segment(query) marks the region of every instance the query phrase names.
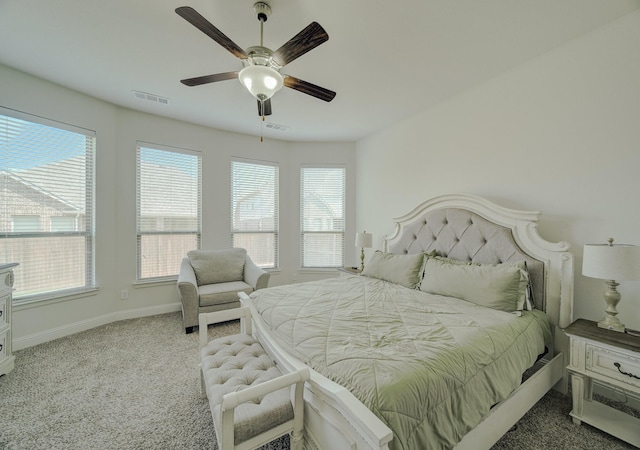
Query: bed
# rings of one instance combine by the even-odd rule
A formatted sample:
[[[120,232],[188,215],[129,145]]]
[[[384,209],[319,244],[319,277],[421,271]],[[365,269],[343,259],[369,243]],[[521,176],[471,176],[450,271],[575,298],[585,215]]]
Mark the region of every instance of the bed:
[[[489,448],[551,388],[566,390],[566,340],[558,330],[571,324],[572,316],[573,259],[566,243],[551,243],[538,236],[536,224],[540,214],[503,208],[474,195],[452,194],[430,199],[395,221],[396,231],[384,241],[384,249],[371,255],[363,274],[270,288],[240,297],[252,310],[255,334],[277,363],[292,369],[310,366],[312,375],[305,389],[305,449],[344,449]]]

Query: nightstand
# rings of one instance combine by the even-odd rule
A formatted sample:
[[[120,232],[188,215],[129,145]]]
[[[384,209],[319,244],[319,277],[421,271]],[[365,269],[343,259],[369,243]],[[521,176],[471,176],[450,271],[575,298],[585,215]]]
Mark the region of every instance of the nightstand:
[[[640,448],[640,420],[625,413],[593,400],[593,381],[595,380],[613,387],[640,396],[640,337],[632,336],[624,333],[612,331],[598,327],[596,322],[583,319],[578,319],[563,331],[570,337],[570,362],[568,369],[571,377],[573,408],[570,414],[575,424],[587,423]]]
[[[360,268],[348,267],[342,267],[337,269],[339,270],[341,276],[354,275],[358,275],[362,272]]]

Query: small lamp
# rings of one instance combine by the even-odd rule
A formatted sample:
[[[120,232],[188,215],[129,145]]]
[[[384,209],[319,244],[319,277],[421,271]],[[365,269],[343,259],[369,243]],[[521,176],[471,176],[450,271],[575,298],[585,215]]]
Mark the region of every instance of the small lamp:
[[[361,248],[361,265],[360,270],[364,270],[364,256],[365,258],[364,248],[372,248],[372,234],[365,231],[363,232],[356,232],[355,246]]]
[[[617,290],[619,283],[615,280],[640,280],[640,247],[632,245],[613,244],[614,238],[608,238],[608,244],[588,244],[584,246],[582,273],[584,276],[606,280],[608,288],[604,294],[606,317],[598,323],[598,327],[620,332],[625,332],[625,325],[616,317],[618,313],[616,306],[622,297]]]

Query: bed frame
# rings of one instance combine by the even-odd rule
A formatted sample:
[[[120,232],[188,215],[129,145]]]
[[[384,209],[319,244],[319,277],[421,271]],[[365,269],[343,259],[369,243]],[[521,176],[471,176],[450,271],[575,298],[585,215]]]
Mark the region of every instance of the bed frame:
[[[436,250],[440,255],[483,263],[496,263],[525,259],[530,273],[536,307],[546,312],[555,329],[553,345],[537,365],[533,374],[505,400],[494,407],[478,426],[469,432],[455,448],[459,450],[470,449],[488,449],[505,433],[541,398],[553,387],[565,393],[567,386],[565,372],[568,343],[560,329],[572,323],[573,271],[573,257],[566,242],[554,243],[545,240],[537,234],[537,223],[540,213],[506,209],[479,197],[465,194],[451,194],[434,198],[423,203],[407,214],[395,219],[396,230],[384,243],[384,251],[402,254]],[[305,388],[305,448],[326,450],[335,449],[387,449],[392,437],[392,431],[346,389],[311,369],[311,377]],[[252,308],[254,322],[253,333],[276,361],[292,371],[306,366],[283,350],[270,336],[248,295],[241,295],[241,300]]]

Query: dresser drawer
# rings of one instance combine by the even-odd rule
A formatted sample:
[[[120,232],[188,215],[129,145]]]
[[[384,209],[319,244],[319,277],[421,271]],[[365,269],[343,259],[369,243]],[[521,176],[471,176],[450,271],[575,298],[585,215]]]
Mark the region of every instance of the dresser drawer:
[[[0,363],[7,355],[8,357],[8,353],[7,342],[8,330],[3,331],[5,332],[0,332]]]
[[[14,282],[14,275],[12,271],[8,271],[10,272],[3,273],[1,276],[0,287],[0,292],[3,296],[4,295],[11,292]]]
[[[9,304],[11,300],[11,296],[7,295],[5,296],[0,296],[0,328],[2,328],[2,326],[8,322]]]
[[[586,349],[586,371],[602,375],[629,384],[640,387],[640,354],[634,353],[635,356],[601,347],[587,344]]]

